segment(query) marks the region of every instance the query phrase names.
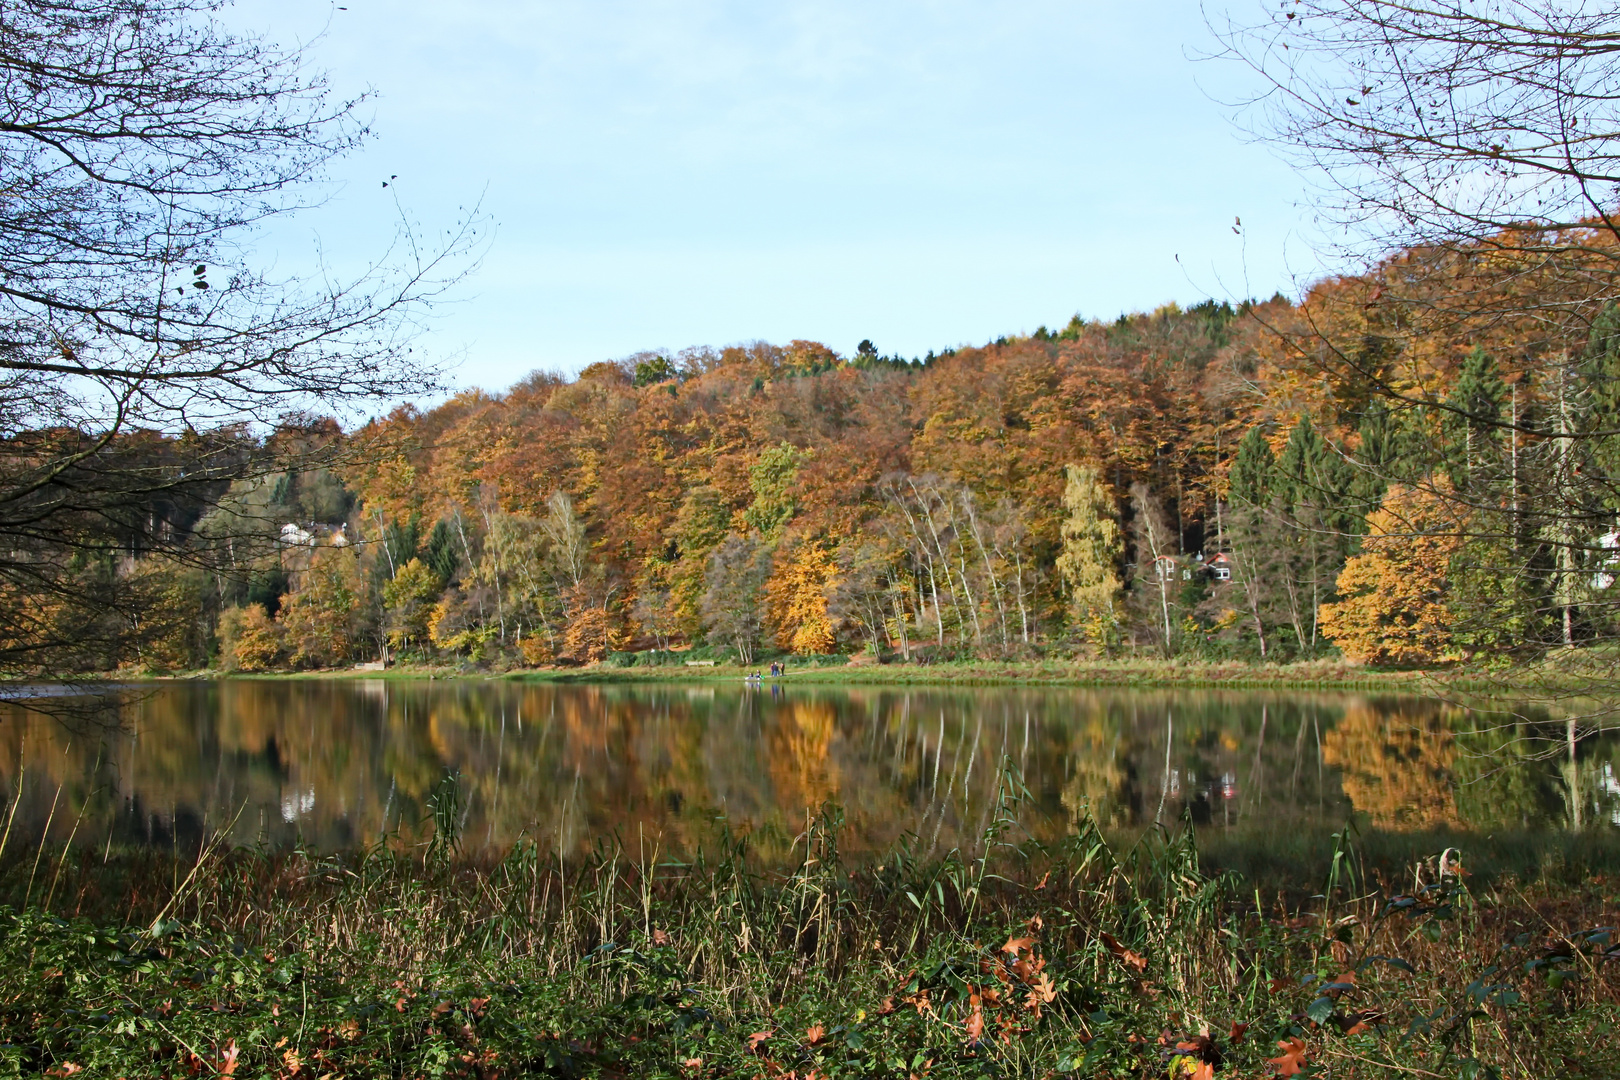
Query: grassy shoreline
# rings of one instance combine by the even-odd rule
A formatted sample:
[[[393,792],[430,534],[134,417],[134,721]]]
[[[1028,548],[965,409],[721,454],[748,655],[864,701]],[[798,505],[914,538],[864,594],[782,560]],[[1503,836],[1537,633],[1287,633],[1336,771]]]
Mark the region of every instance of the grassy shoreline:
[[[835,810],[810,821],[792,866],[759,866],[742,839],[721,835],[706,852],[681,861],[613,845],[566,863],[524,844],[499,857],[460,856],[451,834],[412,850],[379,848],[336,855],[205,850],[194,861],[147,851],[15,860],[0,880],[0,1072],[53,1076],[496,1077],[948,1077],[1124,1076],[1181,1080],[1299,1075],[1607,1076],[1620,1012],[1620,947],[1598,927],[1616,922],[1616,880],[1502,881],[1474,888],[1431,856],[1406,880],[1369,885],[1349,838],[1299,876],[1313,895],[1288,902],[1231,873],[1205,869],[1190,830],[1113,845],[1086,821],[1062,844],[1009,846],[993,828],[975,850],[922,859],[900,849],[857,867],[840,858]]]
[[[1510,694],[1518,690],[1545,692],[1558,687],[1541,673],[1520,677],[1480,668],[1378,669],[1333,660],[1261,665],[1237,661],[1221,662],[1140,660],[1081,661],[958,661],[929,664],[790,664],[786,675],[764,680],[773,685],[1056,687],[1095,688],[1370,691],[1400,693]],[[767,665],[662,666],[624,667],[601,663],[582,666],[494,670],[463,666],[402,663],[383,670],[353,668],[244,673],[213,669],[165,674],[118,672],[98,677],[110,680],[224,679],[239,678],[298,680],[500,680],[562,684],[739,683]],[[1572,682],[1571,689],[1589,688]]]

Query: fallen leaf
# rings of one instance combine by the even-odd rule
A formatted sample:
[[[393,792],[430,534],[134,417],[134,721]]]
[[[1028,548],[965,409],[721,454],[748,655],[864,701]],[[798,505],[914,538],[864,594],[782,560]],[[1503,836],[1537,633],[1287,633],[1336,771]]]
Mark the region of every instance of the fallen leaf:
[[[1228,1040],[1235,1045],[1240,1043],[1244,1040],[1245,1034],[1249,1026],[1248,1024],[1232,1022],[1228,1036]]]
[[[1099,936],[1111,953],[1124,964],[1139,973],[1144,972],[1147,965],[1146,958],[1125,947],[1109,933],[1104,932]]]
[[[984,1017],[981,1007],[976,1006],[965,1023],[965,1027],[970,1041],[976,1042],[981,1038],[984,1028]]]
[[[771,1031],[759,1031],[751,1034],[747,1036],[747,1048],[751,1051],[756,1051],[774,1033]]]
[[[1214,1066],[1210,1063],[1202,1061],[1193,1056],[1185,1055],[1172,1058],[1171,1063],[1171,1076],[1177,1080],[1213,1080]]]
[[[239,1049],[234,1039],[232,1039],[221,1054],[220,1058],[215,1067],[219,1075],[229,1076],[234,1074],[238,1065]]]
[[[812,1046],[816,1045],[824,1039],[825,1035],[825,1030],[824,1026],[818,1023],[810,1026],[805,1033],[806,1040]]]
[[[1031,937],[1009,937],[1007,943],[1002,946],[1001,951],[1015,956],[1019,951],[1030,949],[1035,943],[1035,939]]]
[[[656,946],[660,946],[668,944],[670,939],[668,935],[664,930],[655,928],[652,935],[652,943]]]
[[[681,1064],[685,1069],[694,1070],[700,1069],[703,1065],[703,1059],[696,1057],[681,1060]]]
[[[1278,1047],[1284,1051],[1282,1055],[1267,1060],[1274,1068],[1276,1075],[1286,1077],[1295,1075],[1301,1072],[1306,1063],[1307,1047],[1303,1040],[1296,1037],[1277,1042]]]

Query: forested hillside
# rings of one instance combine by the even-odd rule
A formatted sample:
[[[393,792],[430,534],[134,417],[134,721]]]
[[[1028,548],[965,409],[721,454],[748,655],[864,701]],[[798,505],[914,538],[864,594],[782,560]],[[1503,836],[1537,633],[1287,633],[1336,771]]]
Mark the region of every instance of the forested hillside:
[[[812,341],[643,354],[591,366],[572,379],[537,372],[502,393],[466,392],[428,410],[405,406],[354,432],[317,418],[289,421],[266,439],[230,431],[241,451],[268,460],[293,445],[301,467],[150,505],[148,526],[189,534],[196,558],[146,558],[133,528],[127,550],[84,562],[82,573],[151,591],[150,625],[116,656],[91,646],[97,613],[35,598],[17,632],[60,637],[57,667],[312,667],[405,656],[519,665],[686,658],[845,653],[904,659],[1136,653],[1282,660],[1341,652],[1360,661],[1422,663],[1585,640],[1600,621],[1614,539],[1612,475],[1620,420],[1616,320],[1608,310],[1587,310],[1574,333],[1522,313],[1536,277],[1408,251],[1364,276],[1323,281],[1302,300],[1175,307],[906,360],[882,356],[867,341],[849,358]],[[1561,535],[1525,523],[1524,505],[1552,490],[1582,513],[1557,515]],[[312,446],[328,454],[326,468],[310,468]]]

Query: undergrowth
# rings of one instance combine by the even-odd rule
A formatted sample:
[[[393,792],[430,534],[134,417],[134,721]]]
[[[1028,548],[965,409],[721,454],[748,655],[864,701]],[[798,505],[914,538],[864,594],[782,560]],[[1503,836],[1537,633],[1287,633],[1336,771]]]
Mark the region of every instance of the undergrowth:
[[[1474,892],[1454,850],[1418,863],[1398,886],[1374,888],[1361,881],[1352,833],[1341,833],[1314,886],[1292,902],[1259,894],[1234,873],[1203,870],[1192,828],[1157,833],[1119,849],[1088,821],[1059,844],[1016,843],[1010,777],[1000,817],[974,851],[925,860],[900,847],[880,861],[852,865],[839,856],[840,813],[831,806],[807,820],[791,867],[763,867],[721,824],[708,850],[676,862],[640,838],[600,845],[589,857],[560,861],[525,841],[495,861],[458,852],[453,788],[442,791],[432,843],[411,850],[387,845],[341,855],[206,848],[184,862],[150,853],[29,853],[0,877],[0,1072],[45,1076],[436,1077],[904,1077],[1615,1076],[1620,987],[1612,882],[1518,886],[1507,880]]]

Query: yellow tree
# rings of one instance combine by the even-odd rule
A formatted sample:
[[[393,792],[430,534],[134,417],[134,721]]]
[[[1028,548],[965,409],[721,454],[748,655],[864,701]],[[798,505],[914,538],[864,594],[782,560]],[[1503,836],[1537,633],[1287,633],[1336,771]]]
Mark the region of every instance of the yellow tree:
[[[355,556],[350,550],[333,548],[320,551],[312,558],[309,568],[303,572],[300,587],[288,597],[280,616],[293,664],[300,666],[333,666],[348,662],[357,644],[355,621],[360,604],[363,585]]]
[[[1463,543],[1457,503],[1442,492],[1396,486],[1390,489],[1379,508],[1368,515],[1362,553],[1348,560],[1336,583],[1341,600],[1321,606],[1319,616],[1322,632],[1353,660],[1378,663],[1429,663],[1446,658],[1451,652],[1452,613],[1447,604],[1449,564]]]
[[[429,623],[434,613],[434,603],[444,585],[437,576],[418,558],[412,556],[383,587],[383,599],[386,611],[386,626],[389,645],[402,650],[414,644],[421,645],[429,640]]]
[[[1060,524],[1061,549],[1055,565],[1068,589],[1072,624],[1080,628],[1093,645],[1106,645],[1116,636],[1117,606],[1122,587],[1117,567],[1123,551],[1113,498],[1104,485],[1100,468],[1070,464],[1065,469],[1067,481],[1063,497],[1065,515]]]
[[[779,568],[766,585],[767,603],[771,621],[776,629],[775,639],[778,646],[798,654],[823,654],[832,652],[834,644],[833,626],[828,611],[828,595],[837,567],[832,557],[819,543],[809,542],[800,545],[779,563]]]

